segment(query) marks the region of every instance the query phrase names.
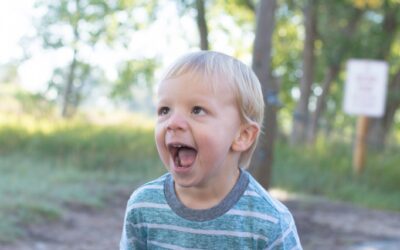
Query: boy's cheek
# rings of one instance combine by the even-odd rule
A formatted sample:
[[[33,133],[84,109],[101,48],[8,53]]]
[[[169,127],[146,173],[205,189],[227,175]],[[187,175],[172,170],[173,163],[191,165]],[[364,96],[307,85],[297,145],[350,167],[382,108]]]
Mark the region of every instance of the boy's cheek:
[[[158,153],[159,156],[164,165],[167,166],[169,163],[169,153],[163,145],[165,144],[161,143],[159,143],[156,139],[156,146]]]
[[[163,144],[159,142],[159,141],[156,137],[156,147],[159,155],[161,156],[165,153],[163,152],[164,150],[162,144],[163,146]]]
[[[157,148],[158,150],[164,143],[164,139],[162,131],[161,133],[161,128],[158,126],[156,126],[155,129],[155,140]]]
[[[163,155],[166,153],[162,151],[164,151],[163,146],[164,145],[163,140],[160,136],[160,135],[156,133],[155,136],[155,141],[157,150],[160,157],[164,162]]]
[[[160,159],[166,168],[168,166],[169,162],[169,161],[168,157],[167,152],[166,152],[163,150],[157,147],[158,154]]]

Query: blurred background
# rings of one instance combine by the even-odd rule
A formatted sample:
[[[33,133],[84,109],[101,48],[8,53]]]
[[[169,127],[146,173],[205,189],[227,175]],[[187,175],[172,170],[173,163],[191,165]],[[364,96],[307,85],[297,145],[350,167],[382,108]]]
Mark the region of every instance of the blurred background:
[[[386,249],[400,245],[400,181],[400,0],[341,0],[333,1],[311,0],[85,0],[13,0],[0,3],[0,249],[84,249],[114,249],[119,239],[126,199],[136,186],[165,173],[154,146],[153,129],[155,119],[154,90],[163,69],[179,56],[190,51],[215,50],[234,56],[253,68],[262,83],[267,106],[264,133],[252,164],[251,169],[260,182],[293,210],[305,249]],[[346,63],[351,58],[386,61],[388,65],[387,92],[384,113],[381,117],[368,118],[368,129],[363,136],[365,149],[363,168],[355,170],[353,166],[353,151],[358,132],[356,124],[359,116],[346,114],[342,109],[346,79]],[[86,234],[103,226],[111,228],[103,236]],[[337,223],[344,214],[346,222],[363,220],[366,224],[349,223],[353,226]],[[79,216],[85,216],[84,224],[78,224]],[[56,231],[67,235],[63,239]],[[330,214],[317,214],[324,211]]]

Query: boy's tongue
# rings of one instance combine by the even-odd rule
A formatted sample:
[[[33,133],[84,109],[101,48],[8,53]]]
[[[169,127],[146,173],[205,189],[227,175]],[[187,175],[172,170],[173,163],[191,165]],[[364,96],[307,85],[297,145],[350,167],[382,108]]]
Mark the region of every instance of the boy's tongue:
[[[190,166],[195,160],[197,152],[193,149],[189,148],[180,148],[178,154],[179,161],[179,165],[183,167],[188,166]]]

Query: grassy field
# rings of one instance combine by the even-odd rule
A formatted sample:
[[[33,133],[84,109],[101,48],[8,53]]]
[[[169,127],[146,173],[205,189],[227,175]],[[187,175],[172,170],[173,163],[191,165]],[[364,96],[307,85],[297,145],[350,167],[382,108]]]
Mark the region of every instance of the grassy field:
[[[285,189],[294,192],[324,196],[337,200],[346,201],[372,208],[400,211],[400,153],[400,147],[395,147],[389,148],[383,152],[369,152],[366,158],[366,162],[364,170],[360,175],[354,175],[352,165],[352,146],[341,143],[324,143],[320,142],[316,147],[306,147],[298,148],[292,147],[284,143],[278,143],[276,149],[275,162],[273,172],[273,186]]]
[[[116,125],[97,125],[81,121],[72,121],[68,122],[57,120],[36,119],[32,117],[10,117],[1,120],[0,130],[0,241],[10,241],[24,234],[23,225],[58,219],[69,206],[86,206],[94,208],[103,206],[107,197],[122,189],[130,190],[149,179],[159,175],[165,171],[156,155],[156,150],[153,144],[153,130],[137,118],[136,124],[124,123]]]
[[[121,189],[128,190],[164,172],[154,147],[153,130],[149,123],[137,117],[112,125],[100,125],[81,120],[66,121],[26,116],[0,116],[0,241],[10,241],[24,234],[23,225],[51,220],[57,220],[70,205],[90,206],[94,208],[103,206],[106,198]],[[273,177],[273,186],[299,193],[322,195],[335,199],[349,201],[370,207],[400,211],[400,159],[399,148],[390,149],[383,153],[368,155],[366,170],[361,176],[354,176],[351,167],[351,146],[338,143],[320,142],[314,147],[293,148],[282,142],[277,144]]]

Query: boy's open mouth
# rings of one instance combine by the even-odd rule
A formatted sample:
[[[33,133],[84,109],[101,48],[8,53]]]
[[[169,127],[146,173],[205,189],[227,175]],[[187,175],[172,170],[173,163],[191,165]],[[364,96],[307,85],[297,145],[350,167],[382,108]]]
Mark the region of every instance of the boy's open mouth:
[[[169,143],[168,148],[176,166],[179,167],[188,167],[193,164],[195,160],[197,155],[197,151],[195,148],[182,144],[170,144]]]

